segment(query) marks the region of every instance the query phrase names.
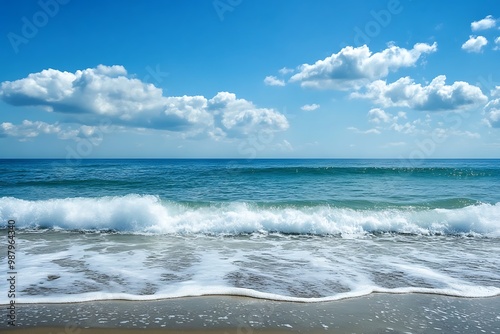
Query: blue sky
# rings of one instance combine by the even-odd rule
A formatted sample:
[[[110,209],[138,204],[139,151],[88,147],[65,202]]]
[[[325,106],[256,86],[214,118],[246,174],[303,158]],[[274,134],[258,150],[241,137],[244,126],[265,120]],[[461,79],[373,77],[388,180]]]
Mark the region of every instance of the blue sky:
[[[500,3],[496,1],[417,1],[405,0],[361,1],[234,0],[164,1],[27,0],[2,2],[0,34],[0,158],[110,158],[127,157],[176,158],[181,157],[273,158],[290,157],[346,158],[394,158],[411,159],[469,157],[500,158]]]

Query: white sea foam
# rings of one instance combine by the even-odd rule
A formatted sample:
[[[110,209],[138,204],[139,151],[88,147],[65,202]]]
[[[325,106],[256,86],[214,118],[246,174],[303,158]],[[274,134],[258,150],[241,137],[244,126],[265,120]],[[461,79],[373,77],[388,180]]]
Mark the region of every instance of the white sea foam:
[[[40,234],[27,231],[17,233],[16,270],[18,274],[16,303],[52,303],[115,299],[146,300],[208,295],[236,295],[292,302],[313,302],[330,301],[361,296],[376,292],[387,293],[426,293],[465,297],[487,297],[500,295],[500,275],[497,270],[500,264],[498,239],[392,235],[351,239],[316,236],[303,237],[262,234],[232,237],[210,236],[194,234],[141,235],[94,233],[71,233],[55,231]],[[7,280],[1,280],[0,290],[7,291]],[[7,257],[0,259],[0,267],[7,267]],[[6,296],[0,296],[0,304],[8,302]]]
[[[329,234],[349,236],[373,232],[390,232],[416,234],[476,234],[500,238],[500,203],[474,205],[456,209],[401,209],[359,210],[326,206],[265,208],[246,203],[232,203],[198,207],[188,206],[173,202],[163,201],[156,196],[131,194],[126,196],[90,198],[73,198],[30,201],[7,197],[0,198],[0,223],[4,224],[9,219],[16,219],[18,228],[55,228],[73,230],[113,230],[125,232],[162,234],[185,233],[234,234],[260,232],[273,232],[322,235]]]
[[[467,286],[459,287],[456,289],[444,289],[414,288],[410,287],[391,289],[376,287],[364,287],[357,290],[324,297],[312,298],[302,298],[262,292],[256,290],[243,288],[221,287],[191,286],[188,291],[182,290],[175,293],[166,294],[144,295],[137,295],[122,293],[111,293],[95,292],[89,293],[41,297],[37,296],[30,297],[24,296],[18,299],[18,303],[70,303],[94,301],[117,300],[142,301],[146,301],[190,297],[209,296],[237,296],[288,302],[311,303],[334,301],[365,296],[374,293],[400,294],[415,293],[431,294],[456,297],[475,298],[480,298],[500,296],[500,288],[491,287],[483,288],[485,287],[476,288]]]

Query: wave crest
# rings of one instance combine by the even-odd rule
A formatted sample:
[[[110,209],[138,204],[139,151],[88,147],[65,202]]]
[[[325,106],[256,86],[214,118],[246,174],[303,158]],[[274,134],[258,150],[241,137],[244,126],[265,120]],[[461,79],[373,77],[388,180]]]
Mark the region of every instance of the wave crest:
[[[236,202],[197,206],[168,201],[162,201],[158,196],[130,194],[125,196],[89,198],[84,197],[30,201],[9,197],[0,197],[0,220],[3,228],[9,219],[15,219],[18,228],[49,228],[73,230],[113,230],[121,232],[167,234],[179,233],[236,234],[261,232],[265,233],[274,232],[290,234],[335,235],[354,235],[385,232],[428,235],[433,234],[455,235],[460,234],[476,234],[491,237],[500,237],[500,203],[472,205],[454,209],[420,209],[404,208],[373,210],[358,210],[347,208],[338,208],[325,205],[302,207],[260,207],[252,203]]]

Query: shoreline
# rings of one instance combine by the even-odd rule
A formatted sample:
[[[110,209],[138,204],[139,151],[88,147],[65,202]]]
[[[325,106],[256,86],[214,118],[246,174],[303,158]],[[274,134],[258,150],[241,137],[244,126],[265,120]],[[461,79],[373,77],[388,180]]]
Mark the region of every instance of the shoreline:
[[[8,329],[13,333],[66,333],[136,333],[144,331],[151,333],[197,332],[222,333],[283,333],[288,332],[357,333],[489,333],[500,332],[500,317],[497,312],[500,307],[500,297],[470,298],[445,296],[432,294],[396,294],[374,293],[366,296],[326,302],[308,303],[275,301],[239,296],[208,296],[142,301],[119,300],[56,304],[16,304],[17,327],[8,327],[6,321],[0,324],[0,329]]]
[[[186,295],[170,297],[162,297],[150,299],[121,298],[97,299],[69,301],[27,302],[15,302],[16,307],[21,306],[54,305],[73,305],[93,303],[143,303],[164,302],[180,300],[212,298],[248,299],[252,300],[293,304],[319,304],[340,302],[354,299],[365,298],[374,295],[384,295],[388,296],[395,295],[420,295],[455,298],[460,299],[479,299],[500,298],[500,294],[479,296],[472,296],[449,293],[418,291],[399,291],[395,292],[387,291],[379,291],[375,290],[365,294],[344,296],[337,298],[319,297],[315,298],[311,297],[304,298],[300,297],[291,297],[279,298],[283,296],[277,294],[278,298],[264,296],[260,296],[258,292],[250,293],[246,294],[242,293],[219,293],[195,295]],[[0,303],[0,308],[9,307],[9,303]]]

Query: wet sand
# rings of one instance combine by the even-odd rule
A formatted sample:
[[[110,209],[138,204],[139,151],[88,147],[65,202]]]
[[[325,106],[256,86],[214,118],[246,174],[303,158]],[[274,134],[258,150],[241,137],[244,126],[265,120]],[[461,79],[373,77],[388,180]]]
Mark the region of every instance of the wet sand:
[[[16,308],[17,327],[7,327],[6,320],[0,326],[0,331],[7,329],[12,333],[53,334],[113,333],[282,333],[290,332],[309,333],[500,333],[500,297],[474,299],[422,294],[374,294],[364,297],[324,303],[300,303],[282,302],[230,296],[210,296],[139,302],[135,301],[108,301],[65,304],[18,304]]]

